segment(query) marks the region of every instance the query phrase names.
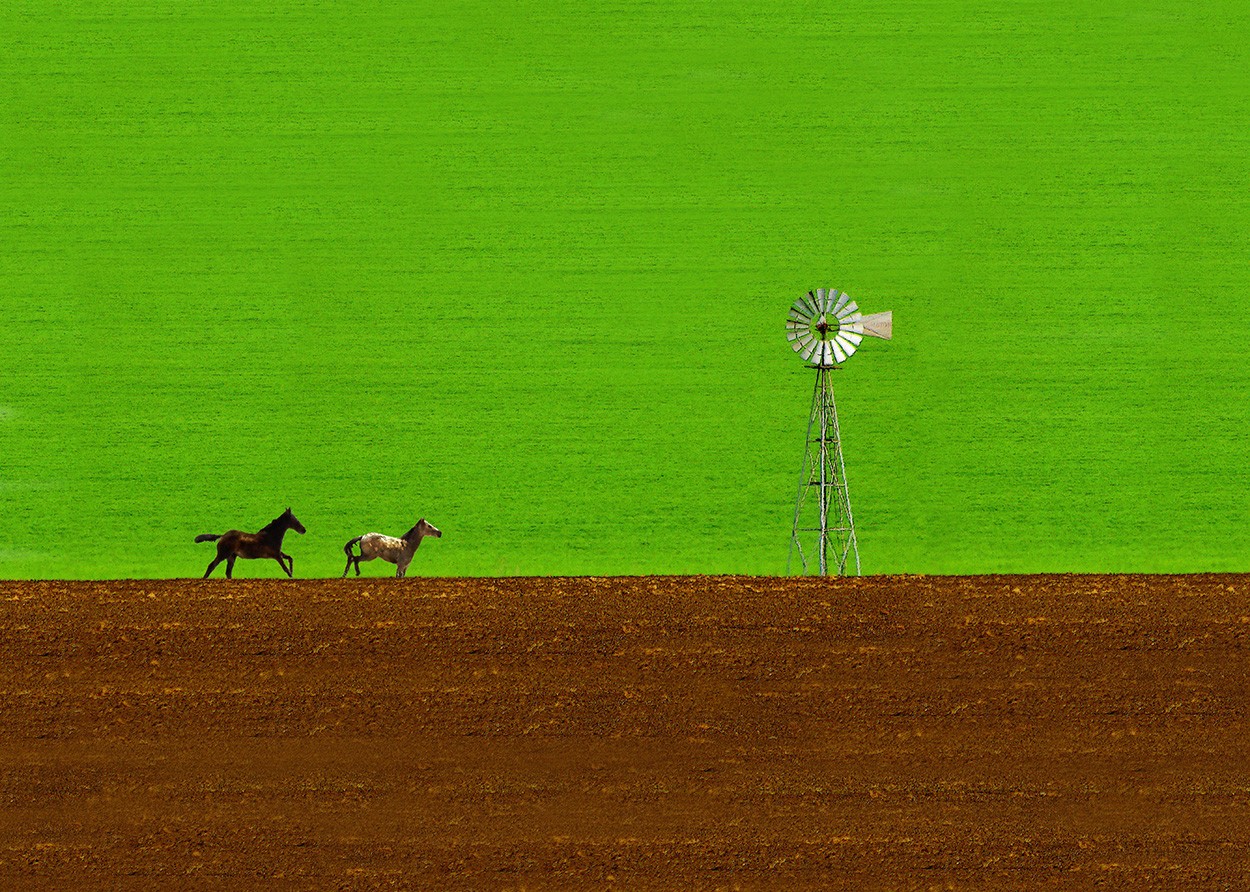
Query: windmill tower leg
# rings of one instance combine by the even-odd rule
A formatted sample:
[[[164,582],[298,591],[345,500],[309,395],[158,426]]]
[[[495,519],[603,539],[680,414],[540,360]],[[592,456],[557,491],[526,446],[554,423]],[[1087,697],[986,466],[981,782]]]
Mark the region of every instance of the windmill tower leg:
[[[799,558],[801,574],[816,572],[820,575],[859,575],[861,570],[847,483],[831,377],[831,368],[817,367],[804,456],[795,509],[787,574],[791,571],[795,555]]]

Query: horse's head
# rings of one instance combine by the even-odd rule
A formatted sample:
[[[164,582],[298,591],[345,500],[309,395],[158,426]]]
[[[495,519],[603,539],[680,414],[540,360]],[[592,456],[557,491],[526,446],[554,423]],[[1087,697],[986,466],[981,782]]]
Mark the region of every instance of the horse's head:
[[[282,517],[286,527],[294,530],[301,534],[306,534],[306,528],[293,513],[292,509],[288,507]]]
[[[408,541],[418,540],[428,535],[441,538],[441,531],[429,523],[422,517],[414,527],[405,534],[403,538]]]

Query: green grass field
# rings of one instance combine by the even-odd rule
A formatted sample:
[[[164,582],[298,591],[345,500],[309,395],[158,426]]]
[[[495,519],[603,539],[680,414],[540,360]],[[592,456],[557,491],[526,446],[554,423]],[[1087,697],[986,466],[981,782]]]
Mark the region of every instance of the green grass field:
[[[291,505],[309,531],[288,541],[298,576],[338,575],[344,541],[369,530],[400,534],[424,514],[445,533],[418,552],[411,574],[783,573],[812,377],[783,339],[788,304],[814,286],[848,290],[868,312],[895,311],[895,341],[868,341],[836,379],[848,472],[865,572],[1250,570],[1250,265],[1250,9],[1243,4],[870,2],[832,4],[314,3],[20,4],[0,16],[0,578],[200,575],[213,553],[195,534],[257,528]],[[239,575],[278,575],[276,563],[244,562]]]

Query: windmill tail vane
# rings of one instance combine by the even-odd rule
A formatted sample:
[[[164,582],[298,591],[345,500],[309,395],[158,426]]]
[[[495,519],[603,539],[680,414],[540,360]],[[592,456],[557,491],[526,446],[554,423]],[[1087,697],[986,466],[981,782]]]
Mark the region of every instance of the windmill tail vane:
[[[797,555],[799,572],[844,575],[861,573],[861,567],[830,373],[857,351],[865,336],[888,340],[892,339],[892,311],[863,316],[856,302],[835,289],[818,289],[795,301],[786,320],[787,341],[816,373],[799,488],[795,508],[787,570],[789,575]]]

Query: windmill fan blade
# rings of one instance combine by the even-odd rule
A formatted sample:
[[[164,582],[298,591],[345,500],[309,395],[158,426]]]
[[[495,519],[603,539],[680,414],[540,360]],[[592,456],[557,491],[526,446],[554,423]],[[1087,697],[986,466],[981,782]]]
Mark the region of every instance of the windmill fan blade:
[[[791,342],[792,349],[801,355],[817,341],[808,333],[803,333],[796,339]]]
[[[834,315],[839,315],[842,308],[847,302],[849,300],[849,296],[844,293],[841,293],[838,298],[836,304],[833,308]]]
[[[834,300],[835,291],[831,289],[825,294],[820,307],[822,313],[830,313]]]
[[[851,341],[849,337],[844,333],[839,333],[835,338],[835,343],[839,345],[848,358],[856,352],[857,343]]]
[[[837,335],[838,338],[851,344],[853,350],[862,342],[862,334],[855,332],[844,327]]]
[[[804,360],[811,361],[813,356],[820,351],[822,342],[814,340],[808,343],[800,353]]]
[[[800,299],[794,303],[790,311],[791,316],[803,319],[810,319],[812,315],[810,309],[806,304],[804,300]]]
[[[864,316],[860,322],[864,334],[879,338],[888,340],[892,339],[892,311]]]
[[[839,363],[846,361],[847,355],[838,344],[836,340],[827,342],[827,348],[832,350],[833,354]]]
[[[852,300],[843,307],[837,314],[838,318],[841,319],[849,317],[858,310],[858,306],[856,302]]]

